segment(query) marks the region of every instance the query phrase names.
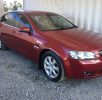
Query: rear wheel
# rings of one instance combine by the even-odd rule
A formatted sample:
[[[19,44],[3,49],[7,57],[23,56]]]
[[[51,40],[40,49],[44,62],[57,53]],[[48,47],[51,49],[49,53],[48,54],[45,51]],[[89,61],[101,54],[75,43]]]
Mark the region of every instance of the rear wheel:
[[[43,55],[41,61],[41,65],[43,65],[43,69],[45,74],[48,79],[54,82],[56,82],[60,81],[64,79],[64,67],[62,61],[59,56],[56,55],[58,54],[53,53],[55,52],[49,51],[44,54]]]
[[[9,48],[7,47],[6,47],[4,43],[2,42],[4,41],[0,41],[0,46],[1,50],[7,50]]]

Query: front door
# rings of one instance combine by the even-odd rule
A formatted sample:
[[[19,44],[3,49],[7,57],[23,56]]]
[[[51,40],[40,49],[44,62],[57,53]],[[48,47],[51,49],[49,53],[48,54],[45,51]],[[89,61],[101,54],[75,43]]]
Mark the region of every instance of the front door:
[[[32,27],[26,17],[26,16],[20,13],[16,13],[15,22],[16,32],[15,33],[16,37],[15,42],[16,40],[15,44],[17,48],[16,49],[20,52],[24,54],[26,56],[32,59],[34,58],[34,44],[36,41],[33,37],[33,35],[29,35],[28,33],[24,32],[20,32],[20,28],[23,27],[28,27],[32,29]]]

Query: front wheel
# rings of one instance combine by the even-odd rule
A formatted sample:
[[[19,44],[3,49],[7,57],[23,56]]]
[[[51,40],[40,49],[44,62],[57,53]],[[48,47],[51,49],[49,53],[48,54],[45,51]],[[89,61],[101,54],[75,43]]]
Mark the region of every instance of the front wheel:
[[[56,82],[60,81],[64,79],[64,67],[62,61],[59,56],[56,55],[58,54],[53,53],[55,52],[49,51],[45,53],[42,57],[41,61],[41,65],[43,65],[43,69],[45,74],[48,79],[54,82]]]

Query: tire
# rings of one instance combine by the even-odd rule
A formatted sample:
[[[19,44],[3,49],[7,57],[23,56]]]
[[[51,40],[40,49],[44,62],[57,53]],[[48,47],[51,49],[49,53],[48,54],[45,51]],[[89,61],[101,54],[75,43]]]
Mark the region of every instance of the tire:
[[[42,55],[41,62],[42,67],[43,65],[43,70],[45,74],[46,77],[53,82],[56,82],[64,80],[64,75],[65,77],[64,72],[64,68],[63,63],[59,56],[53,52],[51,51],[49,51],[45,53]]]
[[[7,47],[6,47],[2,41],[0,41],[1,43],[0,42],[1,47],[1,50],[7,50],[9,48]]]

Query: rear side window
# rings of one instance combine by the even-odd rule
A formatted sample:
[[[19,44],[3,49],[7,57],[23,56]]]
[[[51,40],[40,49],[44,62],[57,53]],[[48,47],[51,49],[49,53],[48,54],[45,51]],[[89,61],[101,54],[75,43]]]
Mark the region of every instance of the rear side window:
[[[9,21],[8,14],[4,15],[1,19],[1,22],[3,22],[7,24],[9,23]]]
[[[1,18],[1,21],[5,23],[6,24],[13,26],[14,26],[14,16],[15,18],[14,13],[9,13],[5,15]]]
[[[31,28],[31,26],[27,18],[25,18],[27,17],[22,14],[18,13],[16,13],[15,22],[15,26],[18,28],[23,27],[27,27]]]

